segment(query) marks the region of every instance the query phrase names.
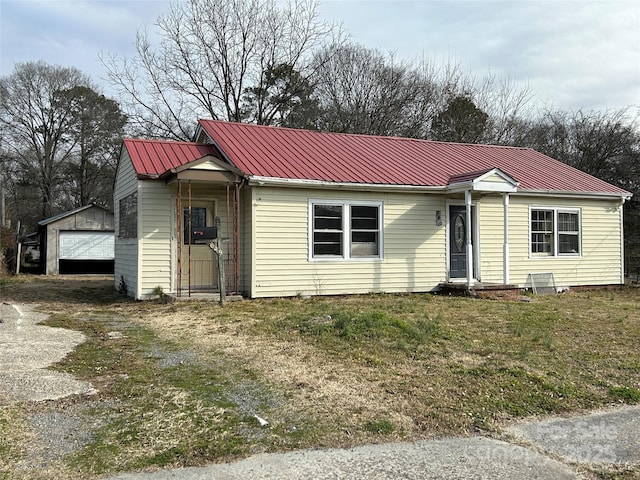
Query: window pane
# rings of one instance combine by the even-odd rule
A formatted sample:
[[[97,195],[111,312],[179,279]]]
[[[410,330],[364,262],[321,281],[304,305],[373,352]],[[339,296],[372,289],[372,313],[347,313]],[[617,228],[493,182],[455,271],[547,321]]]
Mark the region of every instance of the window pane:
[[[377,242],[378,233],[376,232],[352,232],[352,242]]]
[[[133,193],[124,198],[119,200],[119,238],[137,238],[137,193]]]
[[[340,205],[324,205],[318,204],[313,206],[313,256],[343,256],[343,231],[342,213],[343,207]]]
[[[553,210],[531,210],[531,253],[538,254],[553,255]]]
[[[365,229],[378,230],[378,208],[370,206],[351,206],[351,229]]]
[[[355,205],[351,207],[351,238],[350,255],[353,257],[374,257],[380,255],[379,248],[379,207],[375,206],[367,206]]]
[[[559,234],[559,253],[564,254],[579,254],[579,243],[577,234]]]
[[[578,213],[570,213],[558,212],[558,228],[559,232],[578,232],[579,228],[578,225]]]
[[[203,228],[207,226],[206,218],[207,216],[207,211],[206,207],[191,207],[191,230],[199,228]],[[184,227],[183,242],[184,244],[188,244],[190,238],[189,223],[189,208],[184,206],[183,211],[183,229]],[[192,239],[192,243],[194,243],[193,238]]]
[[[342,230],[342,206],[336,205],[314,205],[314,229],[335,230]]]
[[[319,230],[342,230],[342,218],[337,218],[315,217],[314,229]]]
[[[342,233],[334,233],[318,232],[314,234],[313,255],[333,255],[342,256]]]
[[[342,205],[314,205],[314,216],[317,217],[340,218],[342,218]]]

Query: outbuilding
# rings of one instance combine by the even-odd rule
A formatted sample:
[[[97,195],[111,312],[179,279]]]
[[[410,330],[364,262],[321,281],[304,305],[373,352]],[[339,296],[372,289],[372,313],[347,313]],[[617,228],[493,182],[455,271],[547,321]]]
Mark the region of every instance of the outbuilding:
[[[91,204],[59,214],[38,222],[40,238],[40,260],[41,270],[45,275],[68,274],[114,274],[114,213],[101,205]]]

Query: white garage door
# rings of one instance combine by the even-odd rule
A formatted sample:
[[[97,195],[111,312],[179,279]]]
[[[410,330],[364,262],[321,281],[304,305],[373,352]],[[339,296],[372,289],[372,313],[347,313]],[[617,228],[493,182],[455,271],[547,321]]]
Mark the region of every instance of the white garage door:
[[[115,237],[113,232],[85,232],[70,231],[59,233],[59,259],[64,260],[114,260],[114,243]]]

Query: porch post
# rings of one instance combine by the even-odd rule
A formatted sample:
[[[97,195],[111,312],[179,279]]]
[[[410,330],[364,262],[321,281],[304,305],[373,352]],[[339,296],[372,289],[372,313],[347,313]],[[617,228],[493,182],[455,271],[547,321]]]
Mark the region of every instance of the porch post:
[[[503,282],[505,285],[510,283],[509,275],[510,271],[509,266],[509,258],[510,254],[509,249],[508,234],[509,230],[508,225],[508,217],[509,197],[509,193],[504,193],[503,196],[503,240]]]
[[[472,203],[472,193],[470,189],[465,191],[466,217],[466,246],[467,268],[467,286],[470,287],[473,281],[474,261],[473,255],[472,232],[472,217],[471,213]]]

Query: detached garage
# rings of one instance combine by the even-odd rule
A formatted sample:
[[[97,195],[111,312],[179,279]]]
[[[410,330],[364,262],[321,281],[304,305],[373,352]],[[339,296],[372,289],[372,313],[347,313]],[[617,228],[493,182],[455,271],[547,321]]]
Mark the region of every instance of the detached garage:
[[[41,266],[43,273],[48,275],[63,274],[112,274],[114,270],[114,216],[112,212],[101,206],[92,204],[38,222],[41,242]]]

